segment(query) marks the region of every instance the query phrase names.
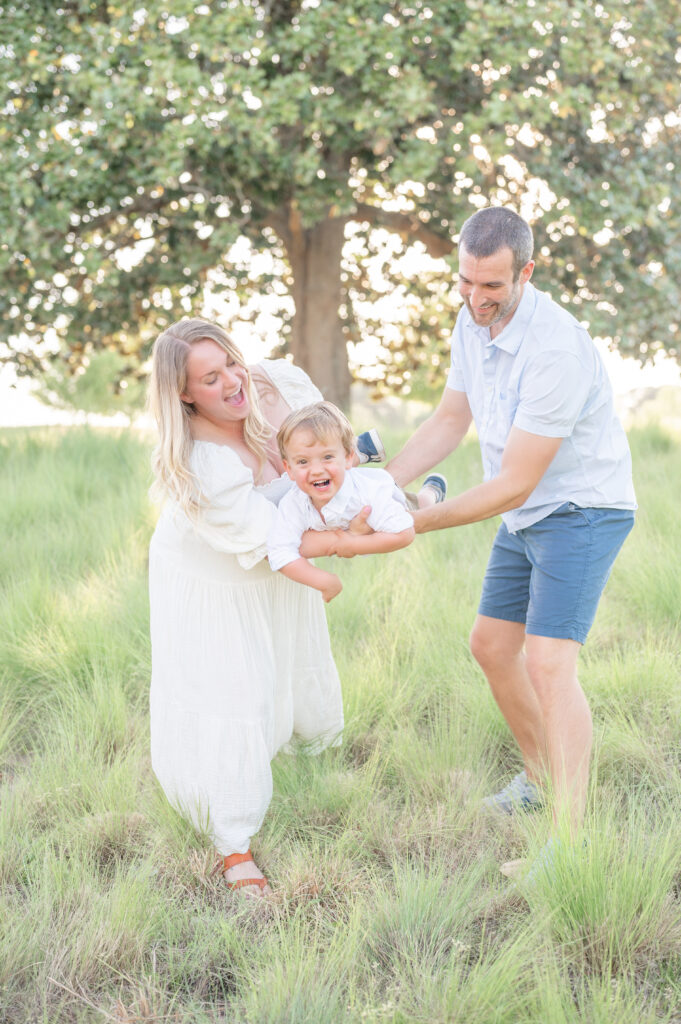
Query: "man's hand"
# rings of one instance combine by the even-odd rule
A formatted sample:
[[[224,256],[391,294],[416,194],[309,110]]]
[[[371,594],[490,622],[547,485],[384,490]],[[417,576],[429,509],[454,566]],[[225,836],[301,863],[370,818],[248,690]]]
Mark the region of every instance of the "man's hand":
[[[371,506],[365,506],[360,511],[348,524],[347,531],[352,534],[362,535],[366,535],[373,532],[372,528],[368,525],[367,520],[372,510]],[[337,554],[341,553],[336,551]],[[350,557],[346,555],[345,557]]]

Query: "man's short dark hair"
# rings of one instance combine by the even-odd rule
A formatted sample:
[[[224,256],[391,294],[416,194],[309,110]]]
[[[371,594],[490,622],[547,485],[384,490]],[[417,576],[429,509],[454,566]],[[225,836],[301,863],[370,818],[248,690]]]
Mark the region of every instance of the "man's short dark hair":
[[[464,248],[469,255],[476,259],[482,259],[493,255],[503,248],[510,248],[513,260],[512,265],[514,281],[518,279],[520,272],[532,257],[533,251],[533,235],[529,224],[514,211],[503,207],[488,207],[478,211],[465,221],[459,235],[459,249]]]

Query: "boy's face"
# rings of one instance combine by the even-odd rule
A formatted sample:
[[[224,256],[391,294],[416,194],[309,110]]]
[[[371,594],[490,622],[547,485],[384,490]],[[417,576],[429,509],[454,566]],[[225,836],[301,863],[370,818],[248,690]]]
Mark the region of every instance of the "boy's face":
[[[352,465],[352,455],[347,455],[339,438],[331,437],[320,441],[308,430],[302,427],[292,433],[287,448],[287,456],[284,463],[289,476],[305,494],[309,496],[314,506],[320,510],[336,494],[344,482],[345,472]]]

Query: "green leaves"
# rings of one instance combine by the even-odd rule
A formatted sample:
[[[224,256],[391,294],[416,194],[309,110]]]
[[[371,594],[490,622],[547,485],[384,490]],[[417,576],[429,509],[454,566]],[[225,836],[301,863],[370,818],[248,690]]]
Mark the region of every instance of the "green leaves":
[[[46,336],[72,354],[73,338],[88,337],[88,344],[134,347],[142,360],[157,329],[175,317],[203,310],[203,287],[239,235],[280,251],[292,210],[306,231],[330,217],[366,222],[366,213],[401,236],[403,252],[416,237],[434,254],[449,251],[457,227],[475,202],[515,205],[534,222],[538,243],[538,281],[558,294],[571,293],[595,332],[613,330],[613,304],[631,350],[644,354],[679,341],[668,309],[678,307],[678,13],[672,0],[604,7],[593,0],[547,0],[542,5],[454,0],[436,4],[346,0],[341,4],[175,3],[122,3],[12,4],[0,57],[0,81],[6,99],[0,133],[4,156],[0,195],[0,312],[4,314],[0,345],[36,345]],[[406,352],[413,352],[423,334],[403,339]],[[346,295],[346,323],[353,325],[351,296]],[[318,291],[313,265],[305,287]]]

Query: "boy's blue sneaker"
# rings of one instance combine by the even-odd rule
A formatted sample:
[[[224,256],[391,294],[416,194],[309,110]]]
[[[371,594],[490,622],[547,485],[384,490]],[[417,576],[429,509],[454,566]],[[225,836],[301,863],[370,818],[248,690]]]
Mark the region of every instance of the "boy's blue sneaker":
[[[379,463],[385,461],[386,453],[379,435],[376,429],[371,429],[358,435],[356,442],[356,449],[358,453],[360,464],[375,463]]]
[[[426,477],[422,485],[422,488],[428,486],[433,489],[436,494],[436,503],[440,503],[445,500],[447,491],[447,480],[442,474],[432,474]]]
[[[543,805],[542,797],[538,789],[527,777],[525,769],[513,777],[509,784],[500,791],[482,800],[482,806],[487,809],[511,815],[519,811],[532,811],[541,809]]]

